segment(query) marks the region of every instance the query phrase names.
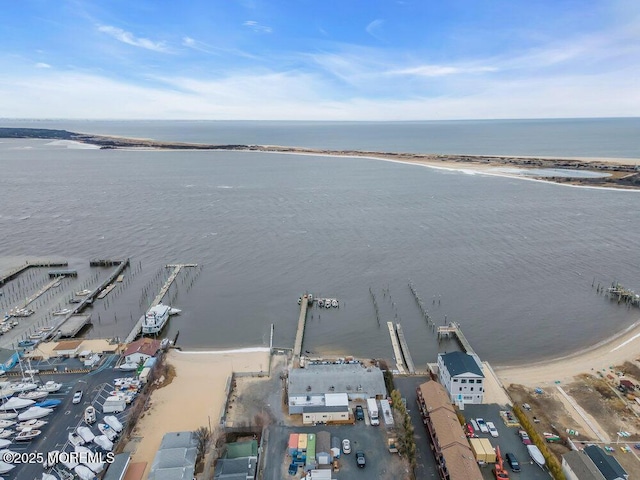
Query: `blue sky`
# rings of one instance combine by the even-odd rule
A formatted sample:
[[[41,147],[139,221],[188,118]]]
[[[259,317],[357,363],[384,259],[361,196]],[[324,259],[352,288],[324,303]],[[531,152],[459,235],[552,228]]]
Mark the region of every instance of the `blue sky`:
[[[386,120],[640,116],[640,2],[636,0],[286,0],[212,0],[206,1],[124,0],[25,0],[3,3],[0,36],[0,118],[221,119]]]

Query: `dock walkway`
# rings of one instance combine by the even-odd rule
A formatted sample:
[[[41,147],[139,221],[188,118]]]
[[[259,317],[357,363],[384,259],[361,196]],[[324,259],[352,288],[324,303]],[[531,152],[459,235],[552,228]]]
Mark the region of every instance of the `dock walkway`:
[[[28,262],[28,260],[25,264],[14,268],[0,278],[0,287],[9,281],[13,279],[25,271],[30,268],[60,267],[68,267],[68,262],[43,261],[33,262]]]
[[[199,264],[191,263],[189,264],[170,264],[165,266],[165,268],[173,268],[173,271],[157,295],[152,302],[149,308],[152,308],[160,304],[162,300],[177,277],[182,269],[191,267],[194,268]],[[145,316],[143,314],[136,323],[124,341],[124,343],[130,343],[140,334]]]
[[[301,353],[306,322],[307,311],[308,307],[308,295],[306,294],[301,297],[299,318],[298,322],[298,326],[297,330],[293,353],[294,361],[295,359],[299,360]]]
[[[409,349],[400,323],[396,324],[397,335],[400,345],[404,359],[405,363],[410,374],[415,374],[415,367],[409,351]]]
[[[402,374],[406,374],[402,353],[400,349],[398,338],[395,331],[394,327],[393,322],[387,322],[388,327],[394,352],[394,356],[396,361],[397,370]]]

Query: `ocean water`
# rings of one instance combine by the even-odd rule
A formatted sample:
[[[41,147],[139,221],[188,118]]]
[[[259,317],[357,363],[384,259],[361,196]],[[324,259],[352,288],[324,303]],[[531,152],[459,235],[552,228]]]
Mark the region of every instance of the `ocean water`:
[[[613,304],[596,294],[592,282],[607,284],[614,280],[640,291],[640,193],[579,188],[371,160],[242,152],[197,152],[71,149],[42,140],[0,140],[2,206],[0,210],[0,257],[59,256],[86,264],[90,258],[128,257],[143,268],[116,298],[95,304],[93,336],[124,336],[146,308],[144,292],[167,262],[194,262],[203,266],[196,280],[183,277],[170,292],[172,304],[184,311],[167,325],[168,336],[180,332],[179,344],[193,348],[268,345],[270,325],[275,324],[274,345],[292,347],[298,316],[297,298],[306,291],[340,299],[341,309],[311,309],[303,348],[312,352],[348,353],[366,357],[393,358],[386,321],[401,322],[415,363],[423,364],[451,346],[437,343],[433,330],[425,323],[407,286],[411,279],[437,324],[458,320],[480,356],[497,364],[520,363],[568,353],[604,339],[639,319],[640,312]],[[167,139],[168,131],[144,124],[111,124],[109,133]],[[377,298],[380,314],[377,320],[369,289]],[[62,123],[47,126],[90,131]],[[372,145],[368,139],[356,137],[353,144]],[[615,151],[603,150],[601,156],[614,156]],[[257,134],[249,128],[245,137],[255,138]],[[180,121],[174,130],[189,129]],[[174,140],[195,140],[177,134]]]

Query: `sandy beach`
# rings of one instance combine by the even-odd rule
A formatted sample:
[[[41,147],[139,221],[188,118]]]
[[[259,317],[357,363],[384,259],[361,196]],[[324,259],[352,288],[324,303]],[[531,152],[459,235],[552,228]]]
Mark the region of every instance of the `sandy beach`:
[[[268,369],[269,355],[268,348],[258,348],[205,352],[183,352],[171,349],[165,360],[175,368],[177,374],[170,384],[153,392],[150,407],[139,421],[135,430],[134,437],[142,437],[132,457],[132,462],[148,462],[143,478],[146,478],[164,434],[168,432],[195,430],[202,426],[208,426],[210,421],[213,428],[218,425],[225,398],[225,387],[231,372],[257,372]]]
[[[631,326],[614,336],[594,346],[563,357],[521,366],[497,366],[493,368],[503,384],[521,384],[531,388],[553,385],[557,380],[563,384],[570,382],[577,375],[585,373],[595,374],[598,370],[605,374],[614,366],[622,364],[626,361],[633,361],[640,356],[640,319]]]

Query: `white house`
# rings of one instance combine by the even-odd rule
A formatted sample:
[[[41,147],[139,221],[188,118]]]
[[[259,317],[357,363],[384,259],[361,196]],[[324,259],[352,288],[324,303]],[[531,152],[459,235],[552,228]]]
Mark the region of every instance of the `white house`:
[[[160,348],[160,341],[151,339],[146,337],[143,337],[129,344],[123,354],[125,358],[126,363],[138,364],[143,363],[156,354]]]
[[[450,397],[452,403],[458,403],[479,404],[483,403],[484,389],[484,375],[477,357],[461,352],[457,351],[452,353],[438,354],[438,367],[439,381],[446,389]]]

